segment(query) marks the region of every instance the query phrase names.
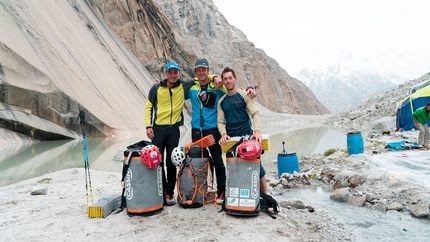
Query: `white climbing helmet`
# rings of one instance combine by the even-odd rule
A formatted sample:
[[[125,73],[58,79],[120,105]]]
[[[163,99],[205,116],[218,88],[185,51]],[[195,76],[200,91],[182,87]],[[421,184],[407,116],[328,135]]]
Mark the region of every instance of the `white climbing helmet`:
[[[172,150],[171,159],[173,164],[177,166],[181,166],[186,157],[186,152],[184,147],[176,147]]]

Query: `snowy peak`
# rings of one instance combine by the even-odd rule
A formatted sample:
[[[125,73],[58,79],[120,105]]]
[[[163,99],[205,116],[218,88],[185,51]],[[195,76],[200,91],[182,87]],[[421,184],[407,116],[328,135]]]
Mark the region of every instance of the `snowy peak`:
[[[386,75],[362,70],[349,70],[340,65],[336,66],[330,66],[325,69],[311,70],[304,68],[296,78],[300,80],[309,87],[321,103],[329,109],[333,113],[338,113],[357,105],[364,99],[374,94],[384,92],[393,88],[395,85],[392,80],[398,80],[400,77],[394,74],[390,75]]]

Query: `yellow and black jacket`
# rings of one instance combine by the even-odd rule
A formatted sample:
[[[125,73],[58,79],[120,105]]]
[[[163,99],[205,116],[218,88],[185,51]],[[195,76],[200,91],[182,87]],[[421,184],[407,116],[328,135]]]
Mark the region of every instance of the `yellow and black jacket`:
[[[156,84],[150,89],[146,105],[145,114],[146,128],[151,127],[155,129],[170,129],[178,127],[183,124],[183,115],[182,111],[185,100],[185,95],[194,83],[193,81],[186,81],[180,80],[171,88],[167,87],[167,78],[159,83]]]

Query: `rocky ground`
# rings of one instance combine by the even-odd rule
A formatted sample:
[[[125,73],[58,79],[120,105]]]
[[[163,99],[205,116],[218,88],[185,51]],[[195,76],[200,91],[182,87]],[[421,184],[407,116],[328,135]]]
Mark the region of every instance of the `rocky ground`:
[[[365,100],[358,106],[339,114],[326,117],[324,124],[332,128],[344,131],[361,130],[369,130],[369,133],[363,133],[365,151],[363,156],[349,156],[347,149],[334,149],[326,155],[315,155],[299,158],[300,162],[301,173],[289,174],[283,174],[280,180],[272,180],[270,184],[274,191],[284,189],[306,186],[313,184],[329,187],[333,192],[330,197],[334,200],[385,212],[391,210],[407,213],[416,218],[430,219],[430,190],[424,187],[391,177],[385,173],[376,173],[370,169],[365,155],[374,156],[386,152],[393,152],[386,149],[387,143],[403,140],[417,141],[418,131],[395,132],[395,117],[397,103],[404,99],[409,88],[413,85],[430,78],[430,72],[422,77],[401,85],[397,88],[383,94],[372,96]],[[416,150],[403,151],[406,156],[408,152],[419,152]],[[389,134],[383,135],[383,131],[389,131]]]
[[[370,156],[376,155],[386,152],[391,152],[384,148],[388,142],[396,140],[394,135],[390,137],[388,136],[381,139],[366,139],[365,144],[366,149],[363,156],[358,155],[350,156],[346,149],[333,149],[334,153],[327,156],[321,155],[316,155],[299,158],[301,171],[300,173],[290,174],[283,174],[279,180],[272,180],[270,184],[274,191],[279,191],[283,189],[298,188],[306,186],[315,185],[324,186],[329,188],[333,191],[330,198],[339,202],[346,202],[352,205],[368,207],[368,208],[385,212],[391,210],[407,213],[416,218],[426,218],[430,219],[429,207],[430,203],[430,190],[418,185],[409,183],[401,179],[397,179],[386,173],[369,169],[368,161],[365,155]],[[421,152],[416,150],[401,151],[402,155],[412,152]]]

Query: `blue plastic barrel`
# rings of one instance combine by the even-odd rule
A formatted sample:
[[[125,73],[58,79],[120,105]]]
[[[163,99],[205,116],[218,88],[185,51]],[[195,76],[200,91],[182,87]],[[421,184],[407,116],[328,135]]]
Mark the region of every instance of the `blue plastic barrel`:
[[[278,174],[278,179],[284,173],[288,173],[292,174],[294,171],[299,172],[300,172],[299,165],[299,161],[297,156],[295,152],[290,152],[292,153],[279,153],[278,156],[277,160]]]
[[[348,153],[351,155],[356,154],[360,154],[364,152],[364,148],[363,139],[361,133],[362,132],[354,131],[356,132],[351,132],[347,133],[347,143]]]

